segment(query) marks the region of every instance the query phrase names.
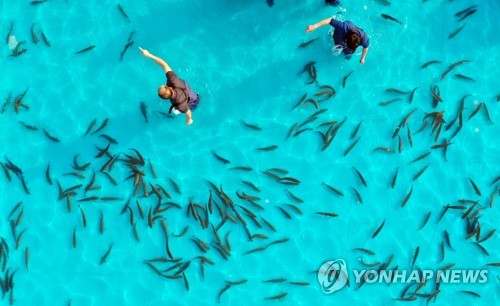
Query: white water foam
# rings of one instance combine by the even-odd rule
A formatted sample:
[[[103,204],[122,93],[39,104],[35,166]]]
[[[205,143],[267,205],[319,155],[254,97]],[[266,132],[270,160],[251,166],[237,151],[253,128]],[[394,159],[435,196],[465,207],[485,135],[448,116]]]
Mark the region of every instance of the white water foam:
[[[8,45],[11,51],[12,50],[16,48],[14,47],[16,47],[18,43],[15,36],[14,35],[10,35],[8,39]]]

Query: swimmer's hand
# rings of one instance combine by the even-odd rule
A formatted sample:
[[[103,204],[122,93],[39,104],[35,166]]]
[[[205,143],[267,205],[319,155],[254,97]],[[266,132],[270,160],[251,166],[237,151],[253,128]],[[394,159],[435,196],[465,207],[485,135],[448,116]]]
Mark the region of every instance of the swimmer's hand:
[[[191,125],[193,122],[194,121],[190,118],[188,118],[187,120],[186,118],[186,123],[187,125]]]
[[[306,32],[311,32],[315,30],[317,28],[316,25],[310,25],[306,28]]]
[[[360,59],[360,63],[363,64],[365,63],[365,60],[364,59]]]
[[[148,50],[142,49],[144,48],[139,47],[140,52],[141,50],[142,55],[146,57],[150,57],[151,55]]]

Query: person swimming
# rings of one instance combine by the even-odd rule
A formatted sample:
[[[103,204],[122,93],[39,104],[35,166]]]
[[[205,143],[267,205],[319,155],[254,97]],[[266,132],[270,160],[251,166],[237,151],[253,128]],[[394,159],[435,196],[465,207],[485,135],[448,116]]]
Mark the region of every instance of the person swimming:
[[[199,102],[199,95],[194,92],[190,87],[188,83],[179,78],[172,70],[168,64],[162,59],[152,54],[148,51],[139,47],[142,55],[151,59],[161,66],[165,70],[167,81],[166,85],[163,85],[158,88],[158,94],[161,99],[169,99],[172,105],[169,110],[169,114],[172,110],[176,113],[184,113],[186,116],[186,124],[191,125],[193,122],[191,110],[195,110]]]
[[[333,38],[335,45],[335,49],[342,49],[342,53],[345,55],[346,59],[350,59],[352,55],[360,45],[364,48],[363,49],[360,61],[361,65],[365,63],[365,59],[368,49],[370,43],[368,38],[363,30],[357,27],[350,21],[344,21],[346,22],[339,21],[333,18],[327,18],[315,24],[310,25],[306,28],[306,32],[311,32],[322,26],[329,24],[334,28]]]

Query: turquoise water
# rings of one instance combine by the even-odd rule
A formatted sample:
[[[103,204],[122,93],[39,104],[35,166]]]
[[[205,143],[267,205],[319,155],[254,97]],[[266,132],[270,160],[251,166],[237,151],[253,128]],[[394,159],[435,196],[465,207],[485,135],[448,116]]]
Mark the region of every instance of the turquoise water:
[[[17,42],[26,40],[27,53],[15,58],[5,42],[1,52],[2,75],[0,93],[2,105],[10,92],[14,98],[28,88],[24,101],[30,108],[15,114],[12,103],[0,118],[0,157],[5,165],[6,157],[22,169],[31,194],[27,195],[13,172],[12,182],[0,174],[1,233],[10,249],[6,266],[14,276],[14,304],[20,305],[88,305],[182,305],[217,304],[217,295],[228,281],[249,280],[226,291],[220,298],[221,304],[294,304],[393,305],[406,285],[365,285],[358,290],[351,273],[351,286],[325,296],[314,272],[327,260],[344,259],[350,269],[363,267],[359,260],[384,262],[394,253],[392,267],[410,269],[415,247],[420,246],[417,268],[437,269],[453,262],[458,269],[478,269],[499,260],[498,232],[482,244],[490,253],[488,257],[467,239],[461,211],[451,210],[437,223],[444,204],[459,205],[459,199],[478,200],[482,208],[481,236],[499,227],[498,203],[489,208],[490,197],[500,185],[489,185],[500,173],[498,94],[500,71],[499,1],[410,1],[384,6],[376,1],[345,1],[342,9],[324,6],[322,1],[277,1],[271,9],[262,1],[120,1],[131,21],[127,23],[113,1],[49,1],[33,7],[26,1],[0,1],[1,32],[5,40],[12,21]],[[133,197],[134,186],[124,162],[117,162],[110,174],[117,180],[117,187],[99,172],[95,181],[103,188],[86,193],[78,189],[69,213],[64,199],[58,202],[57,179],[64,189],[79,184],[88,185],[94,171],[98,171],[107,159],[94,157],[109,143],[98,134],[82,137],[92,119],[97,118],[95,129],[108,117],[110,122],[103,132],[119,141],[109,147],[112,154],[124,153],[134,156],[133,147],[153,164],[159,178],[154,178],[146,162],[145,182],[164,186],[183,210],[171,209],[162,214],[168,224],[170,252],[186,261],[193,259],[185,272],[190,288],[186,292],[183,280],[160,278],[142,261],[167,255],[160,219],[150,228],[137,209],[136,198],[146,212],[158,203],[155,195]],[[261,230],[239,209],[252,234],[260,233],[270,238],[249,240],[242,226],[228,221],[219,229],[222,240],[230,230],[231,255],[226,262],[213,247],[203,255],[190,239],[197,237],[208,243],[215,240],[210,228],[205,230],[185,212],[190,200],[205,206],[211,188],[206,179],[220,185],[233,201],[270,221],[276,229],[275,233],[263,224]],[[163,58],[203,97],[192,126],[186,126],[183,118],[166,118],[157,112],[169,109],[156,95],[156,88],[165,81],[161,68],[139,54],[138,45]],[[448,149],[446,162],[441,151],[429,149],[435,144],[429,128],[413,136],[413,148],[408,145],[405,128],[400,131],[404,145],[401,153],[372,152],[378,145],[398,149],[398,139],[390,136],[405,115],[416,109],[408,124],[413,134],[420,128],[426,112],[443,111],[446,122],[453,120],[462,97],[466,95],[463,127]],[[338,19],[352,20],[366,31],[371,42],[365,65],[359,65],[359,54],[349,61],[333,56],[328,26],[306,34],[306,26],[343,10]],[[442,285],[435,305],[493,305],[499,303],[499,268],[490,267],[487,284]],[[311,105],[290,110],[305,92],[312,97],[319,90],[316,84],[307,85],[308,75],[296,76],[310,60],[316,62],[319,85],[333,85],[336,96],[319,106],[329,109],[307,126],[315,129],[284,141],[293,123],[301,123],[317,110]],[[324,122],[346,120],[328,149],[321,153],[322,141],[315,127]],[[16,251],[8,214],[22,200],[24,211],[16,232],[27,229]],[[283,168],[302,182],[297,186],[281,185],[261,172],[271,168]],[[418,87],[411,106],[407,97],[384,108],[376,104],[401,96],[385,92],[388,87],[408,91]],[[91,163],[83,179],[68,175],[76,153],[80,164]],[[141,242],[135,240],[128,213],[119,214],[129,197]],[[52,46],[32,42],[30,28],[34,22],[37,35],[43,29]],[[455,13],[477,3],[478,12],[458,24]],[[242,192],[260,197],[261,211],[235,195]],[[438,85],[443,102],[434,110],[429,86]],[[493,124],[488,123],[483,109],[468,122],[476,103],[486,103]],[[342,155],[352,142],[351,134],[361,120],[358,143],[346,157]],[[446,256],[442,263],[440,247],[446,229],[455,252],[446,247]],[[290,240],[257,253],[243,255],[248,251],[286,237]],[[472,61],[456,68],[442,81],[440,76],[450,64],[466,59]],[[120,197],[117,201],[77,202],[85,196]],[[203,279],[196,255],[208,256],[216,265],[206,265]],[[311,283],[307,286],[262,281],[277,278]],[[139,108],[141,100],[148,106],[149,123],[145,123]],[[322,186],[323,181],[345,192],[341,198]],[[132,30],[134,45],[118,60]],[[397,17],[404,25],[381,19],[381,12]],[[322,211],[338,213],[338,218],[324,218],[314,213]],[[450,41],[447,36],[466,21],[466,27]],[[351,249],[364,247],[377,253],[370,257]],[[369,186],[363,187],[352,167],[361,171]],[[226,165],[213,158],[212,150],[232,162]],[[318,36],[319,40],[302,50],[296,46]],[[263,299],[287,291],[282,302]],[[455,78],[456,72],[475,78],[476,83]],[[240,181],[249,180],[262,190],[257,193]],[[216,207],[210,219],[215,226],[221,221]],[[432,294],[435,285],[430,281],[420,293]],[[46,139],[43,129],[60,139],[59,144]],[[404,209],[400,204],[413,186],[413,194]],[[472,178],[483,194],[478,197],[467,178]],[[420,66],[432,59],[443,62],[420,70]],[[47,184],[45,173],[48,163],[54,185]],[[178,182],[182,193],[177,195],[168,178]],[[262,127],[261,131],[250,130],[240,120]],[[430,221],[421,231],[417,230],[430,210]],[[99,262],[112,243],[112,250],[103,266]],[[409,165],[412,160],[431,150],[429,157]],[[298,204],[288,195],[287,189],[305,201]],[[385,219],[385,225],[376,238],[370,236]],[[396,188],[391,189],[392,176],[399,167]],[[477,291],[481,299],[464,294],[459,290]],[[18,121],[39,127],[38,131],[27,130]],[[91,44],[96,47],[87,53],[73,54]],[[251,166],[253,171],[228,170],[237,166]],[[360,192],[364,204],[358,203],[351,186]],[[101,211],[106,222],[103,235],[99,227]],[[426,172],[415,182],[412,178],[428,164]],[[256,151],[271,144],[279,147],[274,151]],[[84,228],[79,206],[85,211],[88,224]],[[284,204],[295,204],[304,214],[300,215]],[[25,267],[25,249],[30,249],[29,268]],[[284,207],[293,219],[286,219],[277,206]],[[190,229],[183,237],[175,238],[187,225]],[[341,80],[353,70],[344,89]],[[71,244],[74,229],[77,236],[77,248]],[[413,304],[424,305],[427,298],[418,298]],[[455,127],[440,136],[449,139]],[[156,264],[162,270],[173,264]],[[1,302],[9,304],[9,292]]]

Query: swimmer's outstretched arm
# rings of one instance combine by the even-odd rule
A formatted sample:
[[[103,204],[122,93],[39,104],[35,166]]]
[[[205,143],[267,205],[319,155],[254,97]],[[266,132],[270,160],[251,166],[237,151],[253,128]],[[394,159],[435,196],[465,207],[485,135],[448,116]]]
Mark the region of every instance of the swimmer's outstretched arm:
[[[173,71],[172,70],[168,64],[162,59],[152,54],[147,50],[143,49],[140,46],[139,48],[143,56],[150,58],[153,60],[164,69],[165,73],[171,71]]]
[[[185,113],[186,117],[186,123],[187,125],[191,125],[193,123],[191,110],[189,110]]]
[[[306,28],[306,32],[311,32],[322,26],[330,24],[332,18],[328,18],[312,25],[310,25]]]
[[[363,48],[361,57],[360,62],[362,64],[366,63],[365,62],[365,58],[368,51],[368,48]]]

